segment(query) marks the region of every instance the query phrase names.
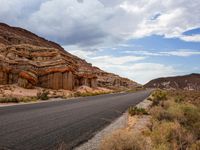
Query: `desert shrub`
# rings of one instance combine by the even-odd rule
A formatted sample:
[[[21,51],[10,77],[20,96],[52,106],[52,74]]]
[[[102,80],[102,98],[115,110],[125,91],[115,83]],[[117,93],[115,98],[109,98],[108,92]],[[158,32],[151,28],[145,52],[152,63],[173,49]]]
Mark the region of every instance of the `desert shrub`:
[[[150,112],[152,116],[153,116],[159,120],[177,121],[182,124],[186,125],[190,125],[193,124],[199,120],[200,116],[200,112],[198,108],[191,104],[185,103],[176,103],[172,101],[166,101],[163,107],[159,106],[155,106],[151,108]]]
[[[176,120],[181,123],[185,121],[184,114],[182,107],[182,104],[173,103],[175,104],[172,105],[168,107],[170,108],[166,109],[165,114],[166,118],[162,118],[170,121],[176,121]]]
[[[148,115],[148,112],[143,108],[133,107],[129,107],[128,112],[131,116],[138,115]]]
[[[173,90],[169,91],[167,91],[168,98],[169,97],[171,97],[175,99],[175,101],[180,102],[188,102],[195,105],[199,105],[200,107],[199,103],[200,99],[200,93],[199,91],[195,91],[179,90],[171,91]]]
[[[180,103],[184,101],[184,100],[183,96],[178,95],[178,96],[175,97],[175,101],[176,103]]]
[[[83,93],[79,92],[75,92],[74,95],[74,97],[84,97],[91,96],[100,95],[97,93],[87,92]]]
[[[148,97],[147,100],[152,101],[152,97]]]
[[[48,100],[50,98],[48,96],[49,92],[45,90],[41,91],[43,92],[38,92],[37,94],[37,98],[41,100]]]
[[[23,97],[19,99],[20,102],[24,102],[24,103],[37,101],[37,97]]]
[[[86,92],[82,93],[80,92],[76,92],[72,95],[75,97],[81,97],[94,96],[106,94],[110,94],[112,92]]]
[[[152,100],[153,103],[152,104],[153,106],[161,104],[159,103],[166,100],[167,100],[167,93],[161,90],[157,90],[153,92],[152,97],[153,97]]]
[[[110,135],[106,136],[102,141],[100,145],[100,150],[148,150],[148,146],[147,143],[141,135],[135,135],[131,132],[125,129],[121,129],[116,131]]]
[[[35,97],[23,97],[19,98],[13,97],[3,97],[5,98],[0,98],[0,103],[17,103],[24,102],[24,103],[33,101],[37,101],[37,98]]]
[[[175,103],[167,103],[168,106],[164,105],[164,107],[159,106],[155,106],[151,108],[150,113],[154,119],[156,119],[160,121],[164,120],[169,121],[174,121],[179,120],[180,122],[183,118],[184,120],[184,115],[182,110],[180,106]]]
[[[161,94],[154,93],[152,101],[155,101],[153,106],[149,111],[152,118],[152,123],[149,127],[151,134],[151,138],[153,145],[153,149],[157,150],[161,149],[165,149],[169,150],[173,149],[180,150],[185,150],[187,149],[192,150],[196,150],[200,149],[200,144],[198,141],[200,138],[200,108],[195,99],[199,94],[195,93],[189,94],[189,92],[182,93],[178,91],[167,91],[167,96],[168,94],[167,100],[164,98],[158,98],[164,96],[154,96],[157,95],[163,95]]]
[[[199,109],[195,106],[191,104],[186,104],[182,106],[182,108],[184,113],[185,119],[186,117],[185,125],[189,126],[190,125],[196,123],[198,121],[200,121],[200,109]]]
[[[164,121],[159,124],[156,125],[153,130],[151,134],[151,138],[154,149],[159,149],[162,147],[163,147],[163,149],[171,150],[172,149],[180,150],[184,150],[190,147],[190,145],[194,142],[194,138],[192,134],[190,133],[185,129],[177,122],[168,122]],[[158,148],[159,146],[160,148]]]
[[[161,144],[153,145],[155,146],[151,149],[154,150],[170,150],[168,146],[169,145],[167,145],[163,143]]]
[[[3,97],[5,98],[0,98],[0,103],[19,103],[20,102],[18,98],[14,97]]]
[[[197,141],[190,146],[189,150],[200,150],[200,140]]]
[[[159,120],[159,121],[164,119],[165,117],[166,119],[165,114],[166,114],[164,109],[160,106],[156,106],[152,108],[151,107],[150,111],[149,111],[151,116],[155,119]]]
[[[182,107],[184,115],[184,122],[182,122],[182,125],[192,132],[193,134],[197,136],[198,139],[200,139],[200,127],[199,129],[200,125],[200,109],[195,106],[191,104],[187,104]]]

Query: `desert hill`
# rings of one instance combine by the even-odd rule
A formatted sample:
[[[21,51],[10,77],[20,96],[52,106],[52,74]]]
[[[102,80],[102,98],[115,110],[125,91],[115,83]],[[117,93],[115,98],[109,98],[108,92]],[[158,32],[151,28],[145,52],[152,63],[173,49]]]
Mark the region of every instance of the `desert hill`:
[[[146,84],[145,83],[145,87],[149,88],[153,88],[170,89],[174,89],[191,90],[200,90],[200,74],[196,74],[195,73],[191,74],[182,76],[168,77],[164,78],[160,78],[152,80]]]
[[[0,23],[0,84],[17,84],[22,87],[27,88],[32,88],[35,86],[46,88],[55,89],[61,89],[72,90],[77,87],[84,85],[91,87],[99,87],[116,88],[120,87],[125,88],[130,88],[139,85],[135,82],[130,80],[111,73],[108,73],[96,67],[93,67],[92,64],[88,63],[84,60],[77,57],[69,53],[62,48],[59,44],[49,41],[34,34],[24,29],[16,27],[12,27],[4,23]]]

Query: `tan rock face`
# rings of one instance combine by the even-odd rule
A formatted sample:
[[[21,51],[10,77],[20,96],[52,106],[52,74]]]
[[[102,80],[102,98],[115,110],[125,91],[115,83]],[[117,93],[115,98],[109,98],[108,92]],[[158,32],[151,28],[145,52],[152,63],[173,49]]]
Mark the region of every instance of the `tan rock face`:
[[[125,87],[129,87],[136,86],[136,83],[128,79],[122,78],[116,75],[104,72],[98,68],[93,66],[85,61],[65,51],[62,47],[57,44],[53,42],[48,41],[30,32],[20,28],[11,27],[7,25],[0,23],[0,84],[12,84],[16,83],[20,86],[26,88],[32,88],[35,86],[54,89],[61,89],[72,90],[77,87],[84,85],[94,88],[98,86],[103,87],[116,87],[120,86]]]

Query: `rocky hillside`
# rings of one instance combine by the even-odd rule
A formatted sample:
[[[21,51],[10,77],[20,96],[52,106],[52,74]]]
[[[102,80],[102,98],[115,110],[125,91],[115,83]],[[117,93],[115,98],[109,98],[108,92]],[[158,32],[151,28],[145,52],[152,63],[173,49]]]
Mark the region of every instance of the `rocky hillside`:
[[[189,75],[181,76],[171,77],[161,78],[155,79],[149,82],[145,85],[145,87],[149,88],[153,88],[170,89],[174,89],[191,90],[198,90],[199,92],[200,88],[200,74],[191,74]]]
[[[72,90],[77,87],[84,85],[92,87],[100,87],[115,88],[117,87],[128,88],[137,86],[137,83],[125,78],[120,77],[117,75],[105,72],[98,68],[93,66],[85,61],[71,54],[66,51],[59,45],[53,42],[49,41],[34,34],[26,30],[19,28],[15,27],[11,27],[5,24],[0,23],[0,84],[17,84],[22,87],[27,88],[32,88],[35,86],[53,89],[61,89]]]

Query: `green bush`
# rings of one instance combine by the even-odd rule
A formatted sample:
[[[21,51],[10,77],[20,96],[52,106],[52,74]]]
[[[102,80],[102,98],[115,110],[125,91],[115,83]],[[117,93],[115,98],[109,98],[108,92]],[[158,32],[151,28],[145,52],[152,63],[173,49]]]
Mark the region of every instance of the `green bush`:
[[[153,106],[161,104],[159,103],[162,102],[166,100],[167,100],[167,93],[161,90],[157,90],[153,92],[152,97],[153,97],[152,100],[153,103],[152,104]]]
[[[129,107],[128,112],[131,116],[138,115],[148,115],[148,112],[143,108],[133,107]]]
[[[45,90],[44,90],[41,92],[37,93],[37,98],[41,100],[48,100],[50,98],[48,96],[49,92]]]

